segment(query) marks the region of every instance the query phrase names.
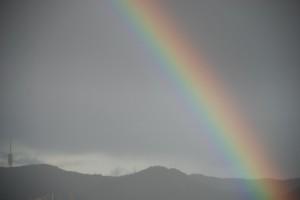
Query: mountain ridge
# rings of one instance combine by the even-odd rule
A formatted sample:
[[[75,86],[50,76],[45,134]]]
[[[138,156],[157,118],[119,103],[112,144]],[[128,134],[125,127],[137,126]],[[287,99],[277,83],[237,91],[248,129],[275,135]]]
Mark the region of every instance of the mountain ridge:
[[[91,199],[104,199],[119,200],[123,199],[168,200],[180,200],[184,199],[187,200],[206,199],[219,200],[217,199],[228,200],[249,199],[249,194],[246,186],[249,181],[272,181],[288,186],[288,191],[282,191],[283,199],[287,196],[297,195],[300,200],[300,179],[282,180],[258,180],[236,179],[211,177],[199,174],[187,174],[176,169],[159,166],[153,166],[135,173],[116,177],[108,176],[104,176],[100,174],[86,174],[64,170],[57,167],[45,164],[40,164],[36,165],[32,165],[9,168],[4,167],[0,167],[0,195],[2,200],[12,200],[27,199],[32,200],[55,192],[56,200],[60,200],[69,199],[70,193],[76,199],[80,200]]]

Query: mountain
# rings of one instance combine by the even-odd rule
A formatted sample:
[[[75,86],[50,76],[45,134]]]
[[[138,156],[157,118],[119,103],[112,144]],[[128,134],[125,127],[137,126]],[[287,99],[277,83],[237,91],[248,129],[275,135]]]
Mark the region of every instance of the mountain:
[[[282,199],[289,199],[294,195],[296,199],[300,199],[300,179],[295,179],[282,181],[276,180],[260,180],[226,179],[205,176],[196,174],[192,175],[188,175],[176,169],[170,169],[158,166],[149,168],[134,174],[117,177],[104,176],[100,175],[89,175],[66,171],[54,166],[46,165],[32,165],[27,166],[8,168],[0,168],[0,200],[24,200],[51,199],[52,193],[56,200],[65,200],[69,199],[80,200],[174,200],[237,200],[254,199],[246,192],[247,188],[246,185],[268,181],[275,184],[284,184],[289,189],[286,191],[281,191],[282,195]]]

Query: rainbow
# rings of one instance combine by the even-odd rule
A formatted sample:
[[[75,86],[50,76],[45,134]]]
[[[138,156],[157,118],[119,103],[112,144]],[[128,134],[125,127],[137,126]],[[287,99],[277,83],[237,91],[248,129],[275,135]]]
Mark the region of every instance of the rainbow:
[[[183,31],[163,6],[162,3],[156,0],[116,0],[115,2],[120,11],[122,12],[155,55],[164,69],[175,82],[196,113],[200,116],[204,116],[210,126],[210,130],[209,136],[231,161],[238,176],[252,178],[257,178],[269,176],[274,177],[281,176],[269,160],[263,148],[253,134],[257,132],[238,111],[237,106],[225,84],[220,77],[205,60],[188,39]],[[283,186],[265,181],[251,181],[246,187],[252,199],[266,199],[271,200],[281,199],[279,194]]]

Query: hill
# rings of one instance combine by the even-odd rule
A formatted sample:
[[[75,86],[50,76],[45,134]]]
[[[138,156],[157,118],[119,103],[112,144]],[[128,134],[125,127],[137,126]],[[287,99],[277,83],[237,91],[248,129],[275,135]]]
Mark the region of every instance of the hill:
[[[10,168],[0,168],[0,194],[1,200],[21,200],[46,199],[51,199],[51,195],[54,194],[56,200],[65,200],[69,199],[80,200],[98,200],[102,199],[109,200],[200,200],[232,200],[251,199],[248,194],[246,185],[251,184],[256,181],[270,181],[277,184],[285,184],[289,191],[282,191],[282,199],[287,199],[287,196],[297,196],[300,200],[300,179],[287,180],[283,181],[275,180],[254,180],[232,179],[224,179],[194,174],[195,175],[188,175],[178,170],[158,166],[149,168],[134,174],[117,177],[104,176],[100,175],[89,175],[66,171],[56,167],[48,165],[33,165]]]

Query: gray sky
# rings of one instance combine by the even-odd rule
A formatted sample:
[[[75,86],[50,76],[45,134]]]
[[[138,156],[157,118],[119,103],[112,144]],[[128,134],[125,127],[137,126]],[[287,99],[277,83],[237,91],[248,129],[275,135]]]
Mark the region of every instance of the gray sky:
[[[1,91],[0,138],[1,156],[0,163],[4,166],[8,140],[11,136],[14,141],[16,160],[17,164],[27,164],[44,162],[83,172],[108,174],[119,169],[126,173],[141,169],[151,165],[164,165],[178,168],[187,172],[201,173],[218,176],[229,176],[233,174],[231,166],[207,137],[200,121],[194,118],[191,112],[169,77],[161,73],[159,63],[119,12],[108,0],[69,0],[57,1],[36,0],[20,1],[14,0],[1,3],[0,87]],[[257,137],[286,177],[300,176],[299,133],[300,116],[299,107],[300,98],[298,89],[300,70],[299,26],[298,5],[289,1],[263,1],[205,0],[197,1],[165,0],[167,7],[186,31],[193,42],[208,58],[231,89],[248,119],[260,131]]]

